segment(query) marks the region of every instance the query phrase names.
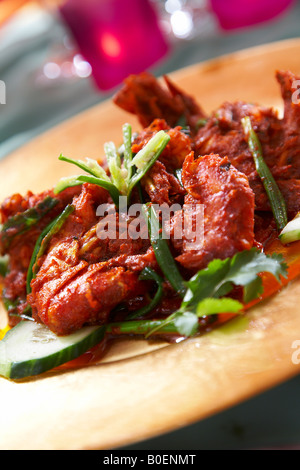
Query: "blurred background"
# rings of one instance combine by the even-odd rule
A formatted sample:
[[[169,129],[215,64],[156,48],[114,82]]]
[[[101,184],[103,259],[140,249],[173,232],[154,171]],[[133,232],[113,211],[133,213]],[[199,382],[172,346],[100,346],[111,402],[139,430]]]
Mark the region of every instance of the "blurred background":
[[[37,1],[15,0],[0,0],[0,158],[6,157],[9,153],[47,129],[80,112],[111,97],[126,76],[130,74],[148,70],[157,76],[209,59],[241,49],[290,38],[299,37],[300,0],[63,0],[43,0]],[[296,378],[286,384],[212,418],[175,432],[128,448],[133,449],[181,449],[260,448],[276,446],[295,448],[300,441],[300,428],[297,413],[300,378]]]
[[[110,97],[126,75],[147,69],[157,76],[192,64],[240,49],[283,39],[299,36],[300,0],[83,0],[0,0],[0,78],[6,85],[6,106],[0,104],[0,158],[48,128],[81,111]]]

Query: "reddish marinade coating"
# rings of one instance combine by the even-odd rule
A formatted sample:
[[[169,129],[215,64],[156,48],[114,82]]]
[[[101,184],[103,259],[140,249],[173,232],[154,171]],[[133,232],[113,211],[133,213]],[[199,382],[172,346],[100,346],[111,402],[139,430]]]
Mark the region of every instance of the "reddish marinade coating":
[[[214,258],[224,258],[254,246],[264,246],[277,232],[266,194],[256,171],[241,124],[241,117],[249,116],[262,144],[264,156],[285,198],[290,217],[300,209],[300,166],[298,157],[300,148],[300,105],[292,102],[293,83],[298,78],[289,72],[277,72],[284,103],[284,117],[280,118],[274,110],[243,102],[225,103],[210,116],[206,116],[195,100],[172,83],[169,78],[165,76],[166,89],[148,73],[129,77],[114,99],[115,103],[129,112],[136,114],[143,127],[135,136],[132,146],[133,153],[138,152],[157,131],[163,130],[169,134],[170,141],[154,165],[141,181],[141,192],[144,202],[172,205],[177,202],[182,207],[171,219],[168,228],[171,239],[169,245],[183,275],[189,278],[195,271],[204,267]],[[25,197],[16,194],[5,200],[1,207],[2,223],[36,205],[49,195],[58,199],[58,204],[33,227],[24,234],[15,236],[9,246],[5,245],[3,237],[0,233],[0,253],[9,255],[8,274],[1,279],[2,297],[12,303],[17,303],[12,313],[22,314],[29,305],[35,319],[46,324],[59,335],[68,334],[87,324],[101,324],[147,303],[155,284],[139,280],[139,274],[147,266],[161,273],[148,235],[135,239],[130,236],[124,239],[120,237],[121,229],[130,225],[131,217],[124,218],[118,214],[107,191],[95,185],[85,183],[56,195],[51,191],[35,195],[29,192]],[[26,295],[26,275],[35,243],[43,228],[61,212],[67,204],[72,204],[75,210],[67,219],[62,229],[53,237],[45,254],[40,258],[37,275],[31,284],[31,294]],[[204,237],[201,245],[187,249],[186,233],[179,240],[173,236],[178,223],[182,226],[184,209],[191,206],[197,209],[204,204]],[[180,304],[178,293],[174,292],[169,284],[165,283],[164,296],[150,316],[157,318],[172,313]],[[116,217],[116,237],[99,237],[99,224],[105,219],[95,213],[100,204],[111,204],[110,217]],[[140,202],[140,193],[135,190],[132,195],[132,202]],[[207,123],[199,128],[197,120],[207,118]],[[177,124],[184,117],[188,128]],[[11,326],[18,321],[17,317],[10,316]],[[181,170],[181,181],[177,174],[176,170]],[[193,224],[193,214],[189,213]]]
[[[205,117],[204,112],[192,97],[188,95],[173,84],[169,78],[164,78],[168,88],[164,88],[154,76],[145,72],[138,75],[131,75],[125,80],[124,85],[114,96],[114,101],[116,105],[128,112],[136,115],[143,127],[149,126],[155,119],[160,118],[165,120],[172,127],[176,126],[179,120],[184,117],[189,125],[193,128],[198,120]]]
[[[69,334],[85,325],[92,325],[105,323],[111,310],[121,302],[125,301],[135,295],[141,294],[143,290],[143,283],[138,282],[138,274],[121,266],[111,266],[108,260],[118,255],[125,254],[130,255],[144,251],[149,247],[149,241],[145,244],[143,240],[119,239],[109,238],[102,240],[94,233],[100,218],[96,216],[96,210],[99,204],[108,202],[108,196],[106,191],[91,184],[83,184],[81,193],[73,199],[74,212],[69,216],[64,226],[57,236],[53,237],[48,253],[41,260],[41,265],[36,277],[31,284],[32,292],[27,296],[35,318],[40,320],[59,336]]]
[[[1,232],[0,239],[0,250],[1,254],[9,256],[9,268],[8,273],[5,277],[1,279],[1,285],[2,297],[12,305],[16,305],[12,313],[22,314],[27,305],[26,298],[26,283],[27,271],[35,244],[42,231],[56,216],[60,214],[66,205],[72,201],[74,195],[80,192],[80,188],[75,187],[68,189],[59,195],[54,195],[53,191],[48,191],[35,195],[29,191],[24,197],[17,193],[5,199],[0,208],[1,220],[4,224],[11,216],[21,213],[42,201],[48,196],[55,198],[58,202],[56,206],[47,214],[42,218],[40,222],[28,231],[14,238],[8,247],[5,245]],[[13,325],[19,321],[17,316],[10,316],[10,324]]]
[[[284,117],[280,118],[276,110],[243,102],[225,103],[211,115],[205,126],[200,128],[195,138],[195,153],[200,156],[205,154],[214,153],[227,157],[236,168],[247,176],[251,187],[255,194],[255,202],[256,210],[263,211],[270,211],[270,205],[265,191],[255,169],[255,165],[242,128],[241,119],[246,116],[250,116],[253,127],[257,134],[262,146],[264,158],[272,173],[285,199],[289,216],[293,217],[300,209],[300,135],[299,131],[300,113],[300,104],[293,103],[292,97],[295,90],[292,85],[298,77],[289,72],[278,71],[276,76],[281,86],[281,92],[284,103]]]
[[[34,315],[58,335],[67,335],[79,329],[84,325],[104,324],[107,320],[111,310],[121,302],[135,295],[137,291],[137,275],[120,267],[106,270],[106,262],[89,265],[85,262],[81,262],[73,267],[66,266],[63,258],[62,263],[64,268],[55,279],[49,281],[45,273],[46,280],[43,285],[43,272],[38,277],[38,281],[33,284],[33,292],[30,296],[30,302],[32,306]],[[48,266],[51,271],[59,259],[52,259],[52,265]]]
[[[191,153],[185,160],[182,172],[182,179],[183,185],[187,192],[183,209],[175,214],[171,231],[173,235],[176,224],[179,223],[184,227],[182,220],[186,211],[191,204],[191,216],[196,213],[197,205],[202,204],[204,209],[203,218],[203,239],[200,238],[196,248],[193,248],[190,236],[186,239],[184,228],[182,240],[172,240],[179,254],[175,259],[186,268],[198,270],[207,266],[208,262],[216,258],[222,259],[233,256],[237,252],[252,248],[254,241],[254,194],[250,187],[246,176],[234,168],[226,157],[220,157],[216,155],[207,155],[195,160]]]

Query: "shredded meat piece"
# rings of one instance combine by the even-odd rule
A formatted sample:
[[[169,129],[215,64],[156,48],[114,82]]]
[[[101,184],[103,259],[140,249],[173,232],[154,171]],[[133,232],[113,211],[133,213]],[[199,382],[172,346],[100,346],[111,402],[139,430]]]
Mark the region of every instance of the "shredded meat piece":
[[[300,166],[299,162],[300,142],[299,126],[300,118],[300,105],[292,103],[293,84],[297,77],[289,72],[277,72],[277,79],[281,86],[281,91],[284,102],[284,119],[279,118],[277,111],[252,104],[242,102],[230,103],[224,103],[209,119],[206,125],[199,130],[195,139],[195,149],[196,155],[215,153],[221,156],[227,156],[229,160],[236,168],[247,176],[251,187],[255,194],[255,208],[260,211],[270,211],[270,205],[261,181],[257,174],[252,156],[247,144],[241,123],[241,119],[246,116],[250,116],[253,127],[257,134],[262,145],[264,158],[284,196],[290,218],[300,209]]]
[[[165,204],[171,205],[174,203],[179,203],[183,197],[185,192],[178,180],[174,175],[167,172],[165,166],[161,162],[157,161],[150,170],[147,175],[143,178],[142,185],[149,197],[152,202],[160,205]]]
[[[183,166],[182,177],[183,184],[187,192],[183,209],[175,214],[171,231],[171,238],[178,253],[176,260],[187,269],[197,270],[206,266],[211,259],[218,258],[223,259],[234,255],[236,252],[252,248],[254,240],[254,194],[250,188],[246,176],[234,168],[226,157],[220,157],[216,155],[207,155],[194,160],[192,153],[186,159]],[[203,204],[204,211],[203,230],[203,236],[195,249],[191,242],[187,250],[187,241],[191,241],[190,237],[186,238],[183,220],[185,211],[191,204],[192,210],[187,213],[189,218],[197,211],[198,204]],[[174,241],[174,233],[175,227],[178,222],[183,226],[183,239]]]
[[[35,195],[29,192],[23,197],[19,194],[15,194],[5,200],[1,206],[1,219],[4,224],[11,216],[17,215],[43,201],[46,196],[50,196],[58,200],[58,204],[53,208],[41,219],[39,223],[29,230],[13,238],[8,248],[4,248],[4,242],[2,239],[2,232],[0,238],[0,251],[9,256],[9,272],[1,281],[2,294],[3,298],[13,306],[14,305],[13,313],[22,314],[27,305],[26,300],[26,280],[28,268],[36,241],[43,230],[57,215],[61,213],[65,206],[72,201],[74,195],[80,193],[80,188],[74,187],[69,189],[58,195],[54,195],[52,191],[48,191]],[[10,316],[9,320],[11,327],[19,321],[17,316]]]
[[[147,72],[136,75],[132,75],[126,79],[123,86],[115,95],[113,99],[116,105],[128,112],[136,115],[143,127],[149,126],[155,119],[160,118],[165,120],[172,127],[176,126],[180,118],[185,117],[189,125],[194,125],[199,119],[204,117],[204,113],[200,107],[193,98],[189,96],[172,83],[169,78],[165,79],[168,88],[163,88],[157,79]]]
[[[181,127],[170,128],[164,120],[160,119],[155,119],[150,125],[138,134],[133,143],[132,148],[133,153],[136,153],[144,147],[147,143],[158,131],[163,130],[170,136],[170,140],[164,150],[159,157],[159,161],[163,163],[168,171],[172,173],[175,169],[180,169],[186,156],[189,154],[192,149],[192,141],[188,135],[183,132]]]
[[[68,334],[76,330],[85,324],[100,324],[105,322],[112,309],[121,302],[135,295],[141,295],[144,284],[138,280],[139,271],[138,266],[144,266],[139,261],[138,255],[146,252],[150,244],[148,239],[140,238],[133,241],[130,237],[122,240],[118,235],[118,229],[115,235],[104,239],[99,238],[96,231],[99,221],[96,212],[97,204],[108,200],[106,192],[99,192],[96,186],[84,183],[80,194],[74,198],[72,203],[75,208],[58,234],[52,238],[48,252],[40,261],[40,269],[31,284],[31,292],[27,298],[32,308],[34,317],[44,323],[58,335]],[[135,258],[135,269],[127,269],[126,265],[134,265],[133,255]],[[118,256],[122,264],[117,261]],[[127,257],[131,258],[126,262]]]
[[[67,240],[54,249],[48,256],[41,268],[36,279],[32,284],[32,292],[29,297],[34,316],[45,324],[58,335],[64,335],[69,334],[85,325],[102,324],[106,322],[113,307],[137,293],[137,274],[120,267],[107,269],[107,263],[97,263],[90,265],[83,261],[79,262],[75,256],[69,257],[75,264],[67,265],[66,250],[70,250],[70,245]],[[55,276],[50,275],[55,272]]]

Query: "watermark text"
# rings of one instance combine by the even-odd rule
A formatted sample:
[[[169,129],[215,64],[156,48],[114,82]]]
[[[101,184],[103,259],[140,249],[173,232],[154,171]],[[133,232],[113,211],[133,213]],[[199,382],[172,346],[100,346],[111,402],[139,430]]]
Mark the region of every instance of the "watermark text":
[[[96,214],[100,219],[97,225],[96,232],[98,239],[103,240],[107,239],[114,240],[118,239],[125,240],[129,238],[133,240],[149,238],[149,226],[151,233],[151,239],[163,239],[182,240],[185,251],[194,250],[200,250],[203,245],[204,239],[204,204],[173,204],[169,206],[168,204],[152,204],[153,211],[148,220],[145,216],[143,204],[132,204],[128,209],[127,204],[127,198],[120,197],[119,211],[116,213],[114,204],[102,204],[98,206]]]

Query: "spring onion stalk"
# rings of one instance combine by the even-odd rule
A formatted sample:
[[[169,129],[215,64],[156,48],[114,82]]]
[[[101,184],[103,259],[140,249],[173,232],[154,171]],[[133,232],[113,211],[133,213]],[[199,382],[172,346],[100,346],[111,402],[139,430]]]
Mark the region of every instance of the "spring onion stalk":
[[[187,120],[185,115],[183,113],[178,119],[175,126],[177,127],[178,126],[183,127],[187,127]]]
[[[129,198],[133,189],[139,181],[143,178],[159,157],[166,146],[170,140],[170,136],[163,131],[158,131],[148,142],[134,157],[131,162],[131,167],[135,166],[136,168],[135,172],[131,178],[128,185],[128,189],[127,193]]]
[[[66,177],[62,177],[56,185],[54,189],[54,193],[57,194],[58,194],[66,189],[70,187],[78,186],[83,184],[84,183],[77,178],[82,175],[78,175],[76,176]]]
[[[97,161],[92,159],[87,159],[86,163],[80,160],[74,160],[66,157],[60,154],[59,160],[74,164],[91,175],[92,176],[80,175],[75,175],[77,176],[63,178],[59,181],[54,190],[55,194],[57,194],[62,191],[68,187],[76,186],[81,185],[85,182],[97,185],[107,190],[110,194],[116,206],[118,207],[120,192],[115,184],[113,184],[103,168],[99,165]]]
[[[90,174],[103,180],[110,181],[110,180],[104,169],[99,165],[97,161],[93,159],[87,158],[85,162],[81,160],[76,160],[68,158],[61,154],[59,157],[59,160],[62,161],[73,164]]]
[[[278,230],[283,230],[287,223],[287,212],[284,199],[274,179],[272,174],[264,160],[263,155],[262,147],[257,135],[253,129],[251,122],[250,117],[246,117],[242,119],[242,123],[245,134],[248,140],[248,144],[254,159],[256,170],[261,179],[268,197],[275,220]]]
[[[123,154],[123,161],[124,167],[127,171],[127,185],[132,175],[132,168],[131,164],[133,156],[132,151],[132,129],[130,125],[126,123],[127,124],[124,124],[122,129],[123,133],[123,143],[124,147]]]
[[[45,252],[47,248],[52,237],[59,232],[68,217],[74,210],[74,206],[68,205],[61,214],[52,221],[43,231],[39,237],[35,245],[29,266],[27,276],[27,284],[26,282],[27,289],[27,293],[31,293],[31,281],[35,278],[38,268],[38,261]]]
[[[157,132],[141,150],[133,157],[131,148],[132,130],[129,124],[123,125],[123,144],[122,148],[123,158],[121,158],[120,148],[118,150],[113,142],[108,142],[104,145],[104,149],[110,173],[109,177],[102,167],[94,159],[87,159],[86,163],[81,160],[73,160],[60,154],[59,160],[74,164],[92,176],[79,175],[61,179],[56,186],[53,192],[58,193],[70,186],[75,186],[87,182],[95,184],[108,190],[116,206],[119,207],[119,196],[126,196],[129,201],[133,189],[156,161],[170,140],[170,136],[164,131]]]
[[[184,296],[186,289],[184,281],[180,273],[176,263],[169,248],[167,241],[163,236],[163,231],[160,225],[159,218],[155,210],[152,205],[145,204],[143,207],[143,214],[148,224],[149,237],[158,263],[167,280],[168,280],[173,288],[180,296]]]
[[[105,189],[109,192],[111,197],[113,201],[117,208],[119,205],[119,198],[121,194],[116,186],[110,182],[108,182],[92,176],[81,175],[78,178],[78,182],[79,180],[82,184],[84,182],[94,184]]]
[[[116,335],[140,335],[148,337],[149,333],[154,333],[159,331],[159,334],[178,334],[178,328],[173,322],[163,325],[163,320],[136,320],[132,321],[128,321],[112,323],[107,325],[106,329],[106,333]]]
[[[32,319],[32,310],[30,305],[25,303],[24,299],[18,298],[13,300],[9,299],[4,295],[6,295],[5,290],[3,290],[2,297],[3,304],[5,309],[9,316],[10,317],[15,317],[19,319]],[[17,314],[18,310],[23,312],[22,313],[18,313]]]
[[[138,280],[152,280],[156,282],[157,286],[157,290],[152,300],[146,306],[142,307],[136,311],[131,314],[127,316],[127,320],[130,320],[142,317],[149,313],[157,306],[161,299],[163,295],[163,281],[162,277],[158,275],[155,271],[148,267],[146,267],[141,273]]]
[[[282,244],[288,244],[300,240],[300,212],[298,212],[294,218],[284,227],[279,236],[279,238]]]
[[[110,172],[111,178],[112,183],[117,187],[121,194],[126,191],[126,184],[122,170],[121,165],[120,156],[117,151],[115,144],[112,142],[108,142],[104,144],[104,148],[107,160],[108,167]]]
[[[166,144],[170,139],[170,138],[165,132],[161,130],[154,135],[148,142],[135,156],[132,160],[131,166],[136,166],[139,170],[143,169],[147,164],[158,152],[161,153],[161,148],[164,148]]]
[[[207,124],[208,120],[204,118],[202,118],[198,120],[196,124],[197,128],[198,129],[205,126]]]

